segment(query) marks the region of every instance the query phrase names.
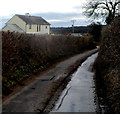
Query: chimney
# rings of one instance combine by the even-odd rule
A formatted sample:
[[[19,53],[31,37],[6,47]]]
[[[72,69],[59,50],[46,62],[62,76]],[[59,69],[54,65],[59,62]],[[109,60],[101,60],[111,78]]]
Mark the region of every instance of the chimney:
[[[25,13],[25,16],[30,16],[30,14],[29,13]]]

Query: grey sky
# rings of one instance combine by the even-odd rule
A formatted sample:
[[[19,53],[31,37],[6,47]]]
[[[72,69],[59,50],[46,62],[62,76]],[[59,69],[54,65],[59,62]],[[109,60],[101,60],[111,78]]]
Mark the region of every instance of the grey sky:
[[[56,26],[54,27],[60,26],[58,27],[64,26],[68,26],[70,27],[72,25],[71,20],[76,20],[75,23],[76,26],[86,25],[89,24],[87,21],[86,17],[82,14],[83,10],[83,8],[82,8],[86,2],[86,0],[19,0],[21,1],[15,0],[3,0],[1,1],[3,5],[1,5],[0,10],[3,12],[0,12],[0,29],[13,15],[17,14],[21,14],[24,15],[26,13],[30,13],[31,15],[40,16],[47,20],[50,24],[51,22],[51,26]],[[6,6],[7,8],[3,7]]]

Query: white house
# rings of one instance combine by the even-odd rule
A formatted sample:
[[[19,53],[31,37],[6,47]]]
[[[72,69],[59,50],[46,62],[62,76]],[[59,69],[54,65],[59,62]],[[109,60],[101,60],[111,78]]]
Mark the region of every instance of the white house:
[[[7,30],[12,31],[24,33],[30,33],[45,34],[50,34],[50,24],[45,20],[41,17],[37,16],[30,16],[29,14],[23,15],[17,15],[17,14],[13,16],[6,24],[2,29],[4,31],[9,31]]]

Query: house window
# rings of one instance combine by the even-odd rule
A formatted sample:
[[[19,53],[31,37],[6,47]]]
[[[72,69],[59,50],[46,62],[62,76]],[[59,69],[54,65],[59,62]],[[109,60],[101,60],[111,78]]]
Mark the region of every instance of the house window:
[[[46,28],[47,30],[47,25]]]
[[[37,24],[37,33],[39,30],[39,28]]]
[[[39,25],[39,31],[41,31],[41,25]]]
[[[29,29],[33,28],[32,27],[31,23],[29,26]]]

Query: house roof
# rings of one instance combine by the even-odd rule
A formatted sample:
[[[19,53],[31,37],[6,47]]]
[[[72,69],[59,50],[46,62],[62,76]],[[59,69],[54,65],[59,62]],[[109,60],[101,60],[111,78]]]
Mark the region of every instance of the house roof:
[[[20,32],[26,32],[20,28],[20,27],[15,24],[7,24],[6,26],[13,31]]]
[[[48,22],[41,17],[35,16],[22,15],[18,15],[17,13],[16,17],[17,16],[27,23],[28,24],[35,24],[46,25],[50,25]]]

